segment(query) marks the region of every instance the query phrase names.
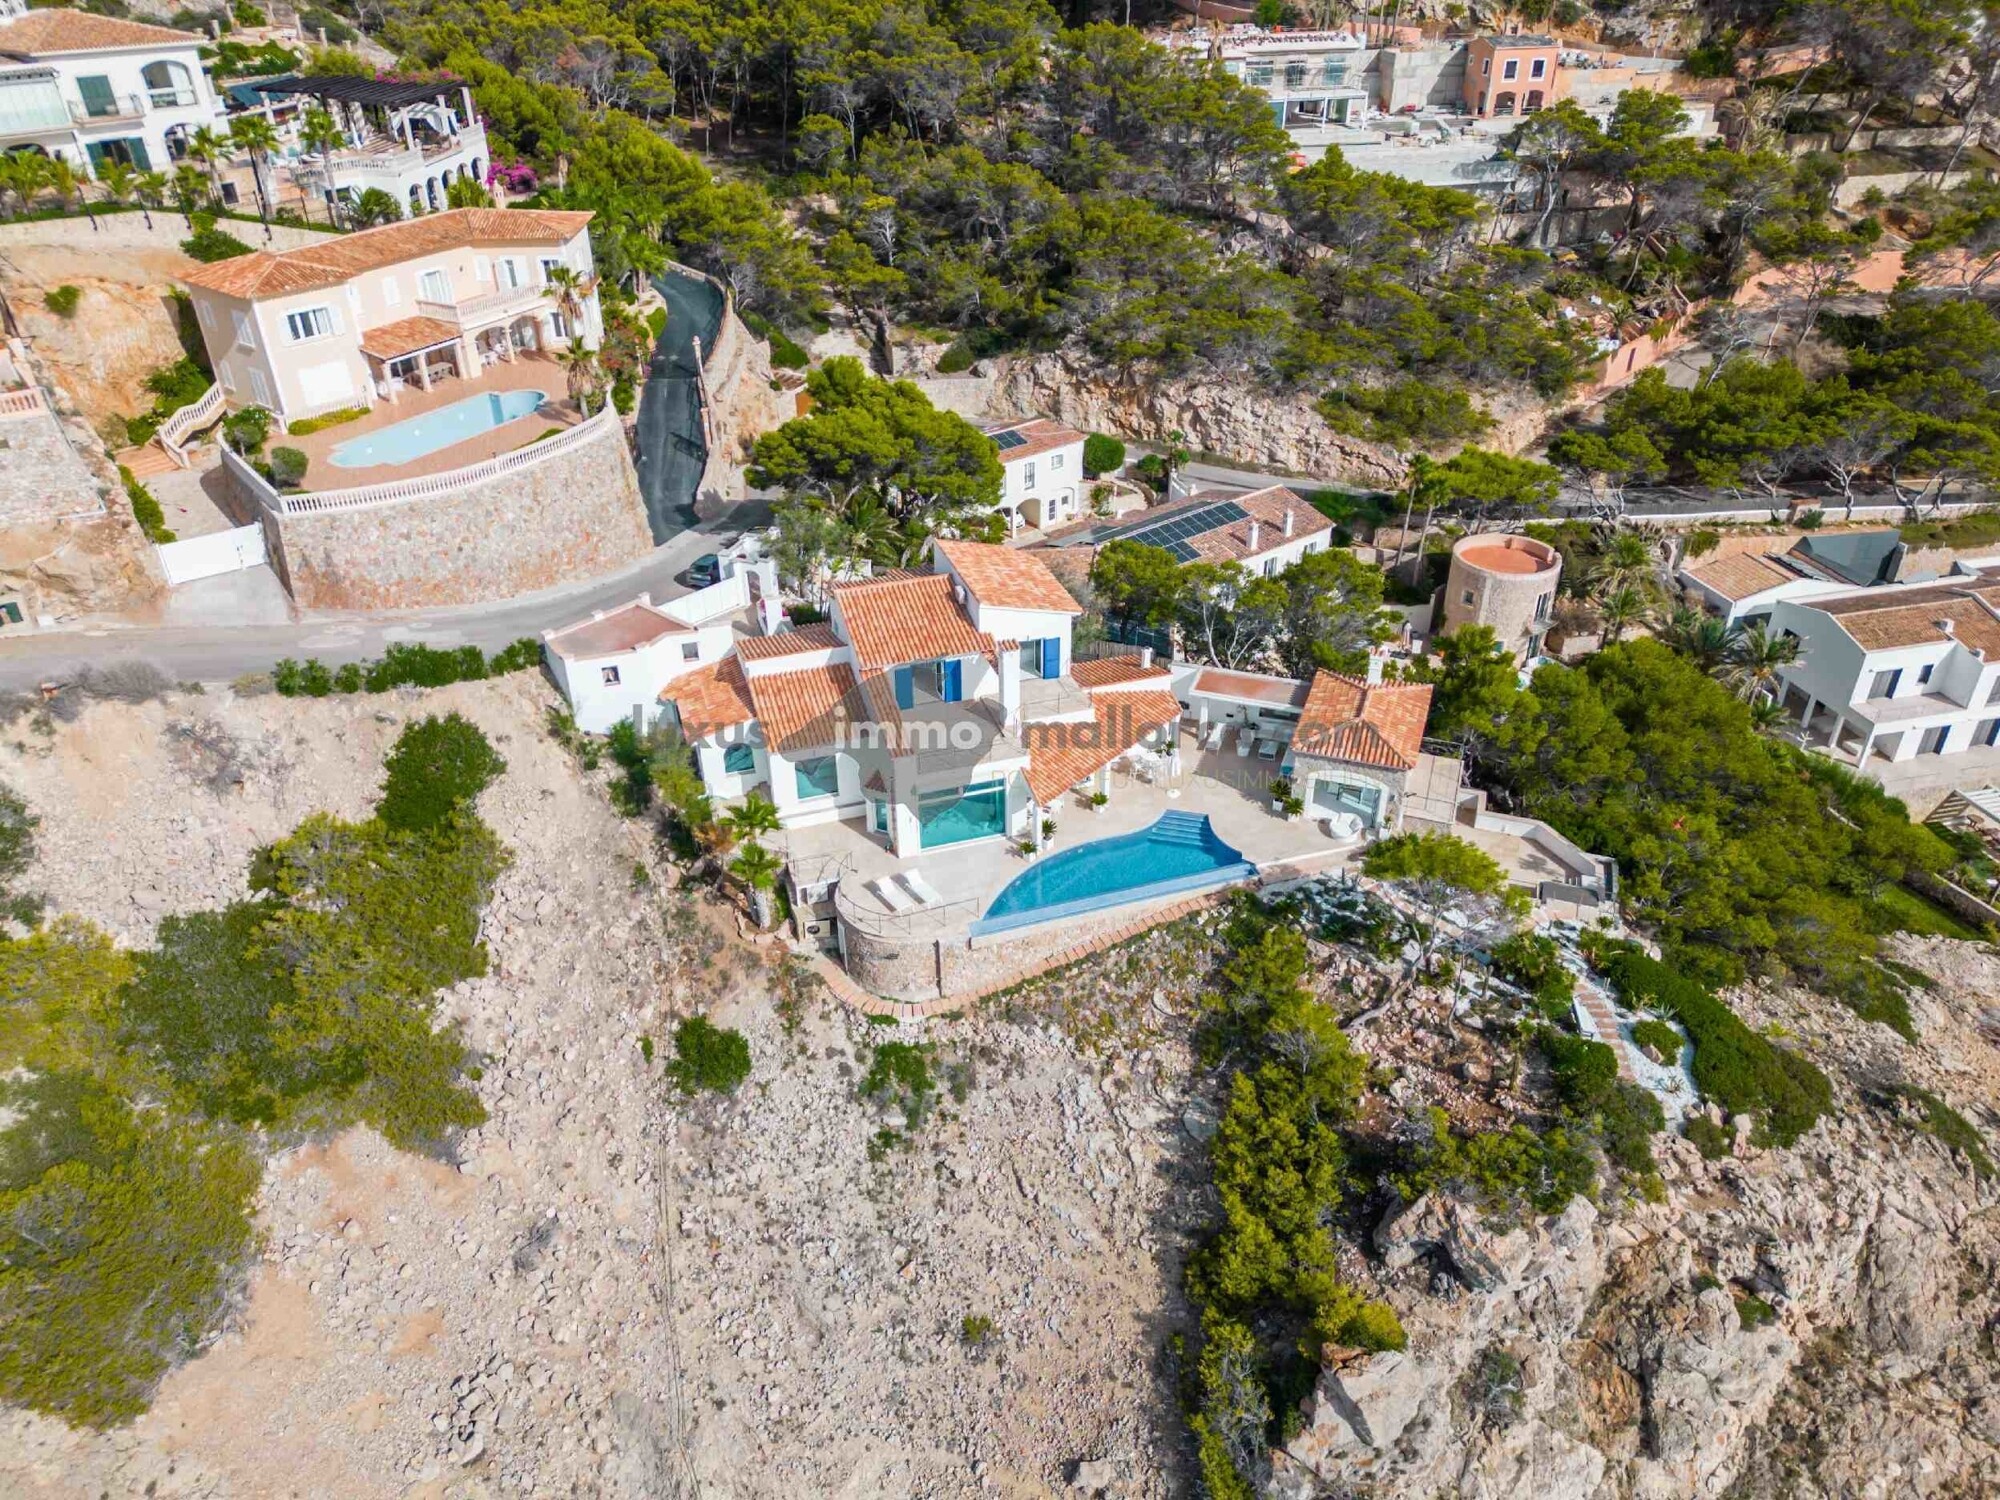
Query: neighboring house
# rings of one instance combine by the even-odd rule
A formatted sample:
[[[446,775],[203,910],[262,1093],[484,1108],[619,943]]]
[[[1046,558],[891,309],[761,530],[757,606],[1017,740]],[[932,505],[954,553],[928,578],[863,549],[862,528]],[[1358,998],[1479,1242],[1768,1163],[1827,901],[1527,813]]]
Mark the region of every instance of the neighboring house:
[[[1314,677],[1290,746],[1289,764],[1295,794],[1305,802],[1308,816],[1331,819],[1352,817],[1362,831],[1393,831],[1401,826],[1405,794],[1411,773],[1417,769],[1432,693],[1430,684],[1375,683],[1323,670]]]
[[[1071,625],[1081,610],[1034,553],[942,539],[934,544],[931,573],[896,572],[832,585],[830,620],[786,633],[741,639],[729,655],[671,682],[661,694],[667,718],[690,744],[710,795],[726,801],[759,789],[773,801],[787,830],[852,819],[862,835],[902,859],[976,841],[1039,837],[1040,811],[1148,740],[1170,742],[1181,706],[1166,689],[1166,670],[1104,674],[1087,664],[1071,671]]]
[[[188,138],[203,125],[221,128],[223,109],[198,57],[204,35],[68,9],[34,10],[0,25],[0,151],[31,150],[68,159],[82,174],[93,176],[105,162],[120,161],[140,170],[167,170],[184,155]]]
[[[1478,118],[1503,118],[1536,113],[1554,104],[1563,94],[1560,46],[1553,37],[1529,35],[1490,35],[1472,39],[1467,46],[1463,94],[1466,111]]]
[[[1955,576],[1975,576],[1982,565],[2000,561],[2000,546],[1965,549],[1910,546],[1893,529],[1861,532],[1813,533],[1795,537],[1768,537],[1766,550],[1742,550],[1688,561],[1678,573],[1685,592],[1730,623],[1754,624],[1768,621],[1779,600],[1801,601],[1867,588],[1932,581]]]
[[[989,425],[981,430],[995,441],[1004,473],[1000,510],[1007,518],[1010,532],[1025,528],[1048,530],[1077,520],[1085,493],[1082,453],[1086,435],[1049,419],[1034,419]]]
[[[262,406],[287,423],[322,412],[394,399],[409,385],[428,389],[439,370],[471,383],[489,362],[566,347],[574,338],[594,347],[602,331],[585,211],[469,209],[446,212],[280,252],[258,251],[182,273],[217,377],[229,407]],[[576,275],[580,305],[573,324],[550,279],[559,268]]]
[[[1167,549],[1179,562],[1237,563],[1253,575],[1274,576],[1302,557],[1330,547],[1334,523],[1287,487],[1274,486],[1242,494],[1211,490],[1147,509],[1126,519],[1083,527],[1052,542],[1057,549],[1098,548],[1117,539]]]
[[[1222,31],[1206,44],[1211,55],[1221,61],[1225,71],[1264,92],[1270,100],[1273,118],[1281,128],[1292,129],[1333,124],[1358,126],[1368,118],[1370,95],[1364,81],[1366,63],[1375,53],[1357,33],[1340,30],[1290,30],[1241,26]]]
[[[280,169],[298,195],[323,210],[334,199],[351,206],[370,187],[387,193],[406,217],[446,209],[449,184],[458,178],[483,184],[491,163],[485,130],[474,110],[469,89],[462,84],[333,76],[283,78],[249,85],[265,102],[263,112],[279,119],[284,145]],[[306,149],[297,136],[304,108],[278,109],[284,106],[319,106],[332,115],[343,134],[343,144],[328,155]]]
[[[1865,770],[1874,758],[1899,763],[1920,756],[1948,754],[2000,742],[2000,583],[1971,578],[1961,583],[1889,586],[1809,601],[1779,600],[1773,608],[1771,630],[1799,641],[1799,660],[1782,673],[1781,701],[1802,721],[1808,741],[1850,754]]]
[[[1539,655],[1550,624],[1562,566],[1561,554],[1550,545],[1522,535],[1481,533],[1463,538],[1453,546],[1445,588],[1441,634],[1474,624],[1492,627],[1499,642],[1523,663]]]
[[[606,733],[619,722],[651,716],[661,692],[675,680],[728,654],[735,636],[728,618],[689,624],[643,594],[629,603],[559,630],[543,632],[545,655],[557,685],[569,702],[578,729],[591,733]]]

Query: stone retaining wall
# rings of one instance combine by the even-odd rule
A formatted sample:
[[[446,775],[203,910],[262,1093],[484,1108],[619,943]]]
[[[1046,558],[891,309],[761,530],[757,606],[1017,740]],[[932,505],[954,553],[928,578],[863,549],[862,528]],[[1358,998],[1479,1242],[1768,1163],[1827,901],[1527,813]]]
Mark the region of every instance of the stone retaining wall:
[[[347,512],[263,518],[272,562],[301,608],[370,610],[465,604],[500,600],[614,570],[649,554],[652,544],[634,467],[619,428],[613,425],[600,438],[535,465],[489,479],[457,493]]]

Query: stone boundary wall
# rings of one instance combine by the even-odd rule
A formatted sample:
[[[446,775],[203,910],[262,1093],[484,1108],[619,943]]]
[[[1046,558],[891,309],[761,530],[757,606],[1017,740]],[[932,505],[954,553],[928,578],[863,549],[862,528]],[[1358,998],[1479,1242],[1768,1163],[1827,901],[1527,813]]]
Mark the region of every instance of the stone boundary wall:
[[[542,463],[501,474],[451,494],[356,510],[305,515],[276,515],[254,492],[242,495],[264,525],[270,562],[301,609],[378,610],[492,602],[611,571],[649,555],[652,542],[634,468],[619,425],[607,423],[600,438]]]
[[[150,231],[141,212],[133,211],[98,216],[96,230],[84,217],[32,220],[0,224],[0,250],[19,245],[68,246],[83,252],[110,249],[153,249],[179,252],[180,242],[190,236],[190,228],[177,212],[154,210]],[[260,225],[222,218],[216,226],[257,250],[285,251],[324,241],[331,236],[328,231],[273,224],[268,239]]]

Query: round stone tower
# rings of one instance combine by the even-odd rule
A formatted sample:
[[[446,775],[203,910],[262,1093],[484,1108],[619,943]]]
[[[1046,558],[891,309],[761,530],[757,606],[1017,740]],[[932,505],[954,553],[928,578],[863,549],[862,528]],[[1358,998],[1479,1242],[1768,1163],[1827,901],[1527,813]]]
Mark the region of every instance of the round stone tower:
[[[1542,638],[1548,628],[1561,570],[1561,556],[1553,547],[1528,537],[1515,534],[1474,534],[1454,544],[1446,585],[1442,632],[1473,624],[1492,626],[1502,644],[1523,661],[1539,653]]]

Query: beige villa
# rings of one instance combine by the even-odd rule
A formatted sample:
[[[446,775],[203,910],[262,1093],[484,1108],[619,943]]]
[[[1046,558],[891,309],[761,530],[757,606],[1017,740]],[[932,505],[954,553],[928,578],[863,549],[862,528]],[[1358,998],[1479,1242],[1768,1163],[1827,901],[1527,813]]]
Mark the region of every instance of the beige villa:
[[[263,407],[288,424],[320,413],[397,402],[407,391],[429,392],[447,380],[476,396],[484,371],[528,357],[545,356],[578,340],[595,347],[603,333],[585,212],[475,208],[443,212],[280,252],[262,251],[198,267],[183,275],[227,408]]]

